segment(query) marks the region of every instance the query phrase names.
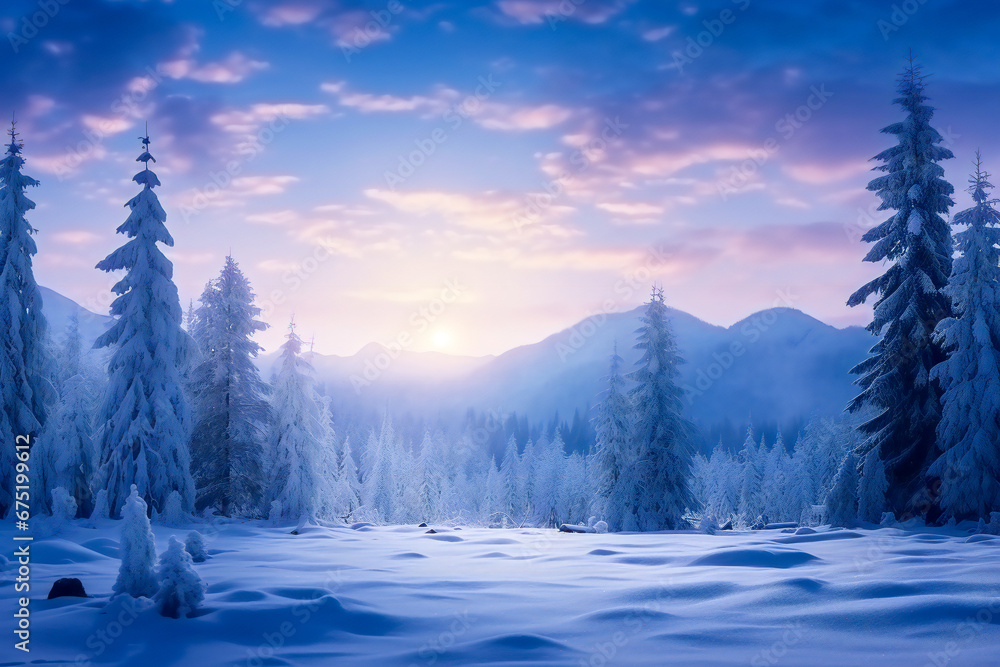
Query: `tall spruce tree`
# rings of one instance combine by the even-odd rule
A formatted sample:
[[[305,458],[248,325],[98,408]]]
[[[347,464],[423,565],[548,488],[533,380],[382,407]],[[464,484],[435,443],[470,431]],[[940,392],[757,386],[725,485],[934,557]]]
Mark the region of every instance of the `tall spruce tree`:
[[[602,517],[606,522],[610,531],[634,530],[637,526],[635,510],[630,501],[635,498],[634,483],[634,467],[636,463],[632,454],[630,437],[633,429],[632,411],[621,370],[625,361],[617,354],[617,343],[611,359],[610,371],[607,380],[607,388],[593,420],[597,439],[595,458],[597,490]]]
[[[264,485],[262,466],[262,444],[269,413],[266,385],[261,379],[254,361],[262,348],[252,339],[255,334],[268,326],[257,319],[262,310],[254,304],[254,295],[250,283],[230,255],[218,277],[207,286],[201,297],[201,305],[195,316],[202,359],[191,375],[190,383],[195,407],[195,423],[191,440],[192,463],[197,489],[199,506],[218,506],[222,514],[249,513],[258,506]]]
[[[137,159],[145,167],[131,179],[143,188],[126,206],[131,210],[127,220],[116,230],[130,239],[96,266],[106,272],[125,270],[126,274],[112,289],[117,296],[110,309],[116,321],[95,343],[95,348],[114,347],[108,367],[109,383],[100,412],[97,438],[100,460],[100,481],[96,488],[106,489],[111,515],[116,515],[135,484],[141,497],[157,511],[163,511],[171,491],[178,491],[184,512],[194,509],[194,484],[190,473],[189,432],[189,409],[181,379],[191,361],[194,344],[181,327],[182,315],[176,287],[172,281],[173,267],[157,245],[173,246],[174,242],[165,225],[166,215],[153,189],[161,183],[150,167],[149,136],[142,138],[143,151]]]
[[[0,331],[0,393],[3,399],[0,411],[0,491],[0,516],[4,516],[13,506],[15,463],[15,439],[27,436],[30,443],[38,436],[47,419],[47,404],[51,401],[53,392],[48,380],[50,366],[45,347],[47,325],[42,310],[42,299],[33,275],[32,260],[38,249],[32,236],[35,231],[24,216],[36,206],[25,194],[26,187],[37,187],[38,181],[20,172],[24,164],[15,123],[12,122],[6,154],[0,162]]]
[[[928,471],[940,480],[940,503],[948,517],[976,519],[988,517],[990,512],[1000,511],[1000,246],[1000,216],[989,194],[993,187],[977,153],[969,190],[976,205],[955,215],[953,224],[967,226],[955,236],[962,256],[955,260],[948,292],[954,303],[954,316],[939,323],[938,334],[949,357],[933,369],[933,377],[939,380],[944,391],[942,398],[942,418],[938,426],[938,442],[941,452]]]
[[[881,130],[897,138],[898,144],[874,156],[880,163],[875,169],[884,173],[867,186],[881,198],[880,210],[895,211],[889,218],[866,233],[862,240],[873,244],[864,261],[889,264],[885,273],[854,292],[847,305],[856,306],[877,294],[873,319],[866,329],[881,339],[871,348],[870,357],[852,369],[862,390],[848,407],[853,412],[870,406],[876,415],[858,426],[865,439],[858,452],[860,457],[878,446],[885,463],[889,482],[888,501],[892,509],[900,513],[913,512],[924,502],[925,474],[933,450],[936,429],[941,415],[939,386],[930,378],[930,370],[944,358],[932,335],[939,322],[950,314],[950,303],[945,291],[952,264],[952,236],[944,216],[952,204],[953,186],[946,181],[939,162],[954,156],[942,143],[942,137],[930,124],[934,109],[927,104],[924,76],[912,59],[899,80],[897,104],[906,112],[906,118]]]
[[[633,438],[634,455],[639,463],[636,478],[640,491],[638,508],[639,526],[642,530],[678,529],[684,526],[683,512],[692,504],[688,486],[691,459],[690,440],[691,426],[682,416],[683,391],[678,383],[678,366],[681,360],[668,318],[662,289],[654,288],[639,329],[636,347],[642,353],[637,368],[630,376],[636,385],[629,394],[636,411]]]
[[[302,357],[302,341],[296,333],[293,322],[279,353],[279,369],[273,383],[271,402],[274,417],[270,441],[271,454],[270,487],[269,499],[280,503],[281,514],[273,517],[294,520],[314,520],[320,508],[321,490],[324,485],[321,475],[324,461],[323,442],[324,431],[321,420],[321,409],[315,389],[312,368]]]

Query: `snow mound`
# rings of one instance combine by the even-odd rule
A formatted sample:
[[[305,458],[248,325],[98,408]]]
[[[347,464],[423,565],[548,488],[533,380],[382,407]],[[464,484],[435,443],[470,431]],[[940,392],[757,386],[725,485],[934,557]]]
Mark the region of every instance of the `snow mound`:
[[[694,560],[688,565],[693,566],[753,567],[785,569],[798,566],[813,561],[818,560],[816,556],[802,551],[782,551],[762,549],[732,549],[707,555]]]

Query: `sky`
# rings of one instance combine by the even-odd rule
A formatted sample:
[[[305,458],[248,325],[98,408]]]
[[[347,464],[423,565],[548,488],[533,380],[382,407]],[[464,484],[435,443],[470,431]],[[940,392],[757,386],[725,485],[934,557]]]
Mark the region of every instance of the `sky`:
[[[0,9],[0,114],[16,112],[28,174],[40,179],[29,220],[37,230],[36,280],[96,312],[107,313],[114,277],[93,266],[125,240],[114,231],[125,219],[146,124],[174,247],[166,249],[185,309],[232,254],[250,280],[270,328],[259,337],[268,350],[279,344],[291,318],[318,352],[349,355],[371,342],[468,355],[495,354],[542,338],[600,312],[629,310],[647,300],[652,283],[662,284],[669,304],[714,324],[729,325],[765,307],[791,306],[836,326],[868,323],[870,307],[846,308],[848,295],[883,269],[863,262],[862,232],[885,217],[864,185],[872,178],[870,158],[893,142],[878,130],[901,117],[893,101],[896,79],[911,49],[925,69],[937,127],[957,157],[944,164],[959,210],[971,204],[965,189],[974,151],[982,148],[987,168],[1000,169],[1000,73],[997,42],[1000,14],[994,3],[939,0],[810,2],[605,0],[470,0],[459,2],[288,0],[7,0]]]

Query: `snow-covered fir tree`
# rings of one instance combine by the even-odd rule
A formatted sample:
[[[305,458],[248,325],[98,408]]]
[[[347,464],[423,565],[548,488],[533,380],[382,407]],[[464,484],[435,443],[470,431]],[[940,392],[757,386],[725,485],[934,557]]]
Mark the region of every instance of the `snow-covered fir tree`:
[[[338,472],[333,489],[333,504],[337,509],[337,517],[351,517],[360,505],[361,491],[361,485],[358,475],[358,469],[350,445],[350,438],[345,438],[340,451]]]
[[[205,587],[200,577],[194,569],[191,556],[186,550],[183,544],[174,536],[170,536],[167,550],[161,555],[157,570],[158,589],[154,597],[161,615],[174,619],[190,616],[204,599]]]
[[[53,398],[48,376],[51,369],[46,350],[47,323],[42,312],[42,299],[33,275],[32,258],[38,250],[32,236],[35,231],[24,216],[36,206],[25,194],[26,188],[37,186],[39,182],[21,172],[25,161],[21,154],[22,145],[12,122],[6,154],[0,162],[0,326],[3,342],[0,346],[0,392],[2,399],[0,410],[0,491],[0,516],[5,516],[13,506],[15,463],[15,442],[18,437],[29,437],[31,445],[39,435],[47,419],[47,405]],[[45,497],[35,491],[34,498]]]
[[[191,531],[187,536],[185,540],[185,549],[190,555],[193,562],[205,562],[209,557],[206,547],[203,535],[197,531]]]
[[[739,514],[741,519],[745,524],[750,525],[763,514],[763,489],[764,471],[761,450],[766,450],[766,445],[762,437],[760,448],[756,445],[751,425],[747,427],[747,435],[739,455],[739,461],[741,469],[740,484]]]
[[[442,500],[445,484],[447,463],[440,455],[439,438],[435,438],[428,430],[422,439],[417,466],[419,477],[419,497],[418,501],[419,513],[426,521],[435,521],[442,517]]]
[[[181,381],[193,355],[193,343],[181,326],[182,314],[176,287],[172,281],[173,266],[157,245],[173,246],[173,240],[165,226],[166,215],[153,189],[161,183],[150,168],[149,137],[143,138],[143,152],[137,159],[145,168],[132,178],[143,190],[126,204],[131,213],[117,231],[130,239],[96,266],[106,272],[125,270],[126,274],[112,289],[117,296],[110,308],[116,322],[94,343],[97,348],[114,347],[108,367],[109,384],[99,413],[98,448],[100,459],[100,480],[97,487],[107,489],[111,509],[116,512],[135,484],[143,498],[161,510],[172,490],[177,490],[187,512],[194,507],[194,484],[190,473],[189,432],[189,409]]]
[[[638,462],[636,480],[641,492],[637,509],[638,525],[643,530],[679,529],[685,525],[684,513],[691,504],[688,482],[690,471],[690,425],[681,415],[683,392],[678,383],[678,366],[681,362],[661,289],[654,289],[641,321],[636,347],[642,354],[637,368],[629,377],[636,383],[629,395],[636,410],[633,432],[633,455]]]
[[[954,157],[930,122],[935,109],[927,104],[924,77],[912,59],[899,81],[897,103],[907,116],[882,131],[896,137],[898,144],[874,156],[881,164],[874,168],[885,173],[867,186],[881,198],[880,210],[894,211],[888,219],[868,231],[862,238],[873,245],[864,261],[888,264],[887,271],[858,290],[848,299],[849,306],[856,306],[877,294],[872,322],[866,328],[879,338],[868,358],[853,369],[862,392],[848,406],[853,411],[868,407],[874,409],[874,416],[859,426],[866,438],[858,455],[879,447],[889,479],[889,506],[898,512],[917,511],[925,485],[925,473],[933,452],[936,430],[941,414],[938,385],[930,378],[930,371],[943,357],[932,337],[939,322],[950,315],[949,299],[945,291],[952,265],[952,237],[945,215],[952,203],[953,186],[946,181],[939,161]]]
[[[816,502],[816,480],[813,478],[808,448],[809,440],[800,435],[795,444],[791,458],[787,462],[788,473],[784,476],[785,484],[782,491],[783,503],[783,509],[779,520],[800,521],[807,509]]]
[[[635,530],[638,526],[634,503],[637,495],[635,485],[635,469],[637,464],[631,444],[631,437],[634,429],[632,408],[621,371],[625,361],[617,354],[617,344],[612,355],[606,390],[598,407],[594,420],[597,442],[595,456],[595,468],[597,495],[602,519],[606,521],[609,531]]]
[[[771,520],[782,520],[785,516],[785,489],[787,485],[786,476],[790,469],[790,461],[780,429],[776,437],[775,443],[764,458],[762,498],[763,514]]]
[[[139,493],[137,486],[133,484],[131,490],[122,510],[122,523],[120,547],[121,563],[118,576],[113,588],[114,593],[128,595],[135,597],[152,596],[158,588],[154,570],[156,560],[155,541],[147,514],[147,507]]]
[[[858,519],[876,524],[881,521],[886,502],[886,493],[888,486],[884,465],[879,454],[879,449],[875,448],[869,451],[865,456],[861,467],[858,490]]]
[[[825,499],[827,521],[833,526],[852,527],[858,519],[858,482],[857,457],[854,451],[850,449],[844,458],[834,478],[833,483]]]
[[[711,515],[720,524],[725,524],[738,512],[742,477],[739,462],[733,459],[720,439],[709,460],[705,489],[706,496],[703,502],[705,513]]]
[[[197,507],[217,506],[222,515],[248,514],[258,507],[265,484],[262,464],[263,438],[269,415],[266,385],[261,379],[254,360],[262,349],[252,338],[268,326],[257,319],[262,310],[254,304],[254,294],[249,282],[231,256],[227,256],[220,276],[207,285],[202,295],[200,308],[196,311],[194,327],[201,354],[200,361],[190,375],[195,417],[191,441],[192,466],[197,489]]]
[[[1000,216],[990,195],[993,187],[977,153],[969,190],[975,205],[955,215],[953,224],[966,226],[955,236],[961,256],[955,260],[947,291],[953,302],[954,316],[939,323],[938,334],[949,357],[933,369],[933,377],[940,381],[942,389],[942,418],[938,426],[938,446],[942,452],[929,468],[929,474],[940,479],[940,503],[947,517],[978,519],[1000,509],[1000,246]]]
[[[521,502],[520,457],[516,437],[512,434],[508,440],[501,463],[500,474],[503,491],[499,510],[503,515],[500,520],[505,528],[511,525],[519,525],[520,520]]]
[[[271,392],[271,404],[274,417],[270,437],[270,492],[267,498],[272,502],[277,501],[281,513],[271,518],[291,520],[314,520],[320,508],[321,494],[326,481],[322,479],[324,458],[323,428],[320,420],[321,410],[315,390],[312,367],[302,358],[302,342],[292,323],[279,353],[278,368]]]
[[[563,438],[557,429],[551,439],[540,439],[539,443],[537,463],[534,470],[535,477],[534,488],[534,524],[543,527],[555,527],[564,522],[564,510],[560,493],[564,472],[565,453]]]
[[[372,429],[369,436],[367,450],[368,464],[363,486],[363,498],[365,506],[375,519],[388,522],[395,514],[397,507],[396,481],[394,473],[394,455],[397,450],[396,436],[387,414],[382,419],[379,431]]]

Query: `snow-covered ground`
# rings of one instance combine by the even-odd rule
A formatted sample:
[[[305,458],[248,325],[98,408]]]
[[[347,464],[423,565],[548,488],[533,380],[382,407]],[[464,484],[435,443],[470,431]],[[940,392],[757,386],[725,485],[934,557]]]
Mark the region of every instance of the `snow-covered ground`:
[[[163,618],[147,605],[108,600],[117,570],[118,523],[107,521],[98,530],[76,525],[32,545],[32,650],[29,656],[14,650],[9,630],[0,653],[0,664],[229,665],[494,665],[530,663],[549,665],[938,665],[997,665],[1000,658],[1000,539],[951,529],[822,530],[800,535],[771,531],[719,534],[564,534],[546,530],[500,530],[436,527],[436,535],[414,526],[306,529],[302,534],[242,521],[205,530],[211,559],[195,566],[209,587],[201,616],[179,620]],[[80,577],[92,598],[44,599],[53,580],[68,576]],[[0,597],[12,606],[15,571],[8,563],[0,576]],[[171,534],[183,536],[188,530],[156,526],[157,548],[162,552]],[[0,538],[12,545],[12,526],[4,523]]]

